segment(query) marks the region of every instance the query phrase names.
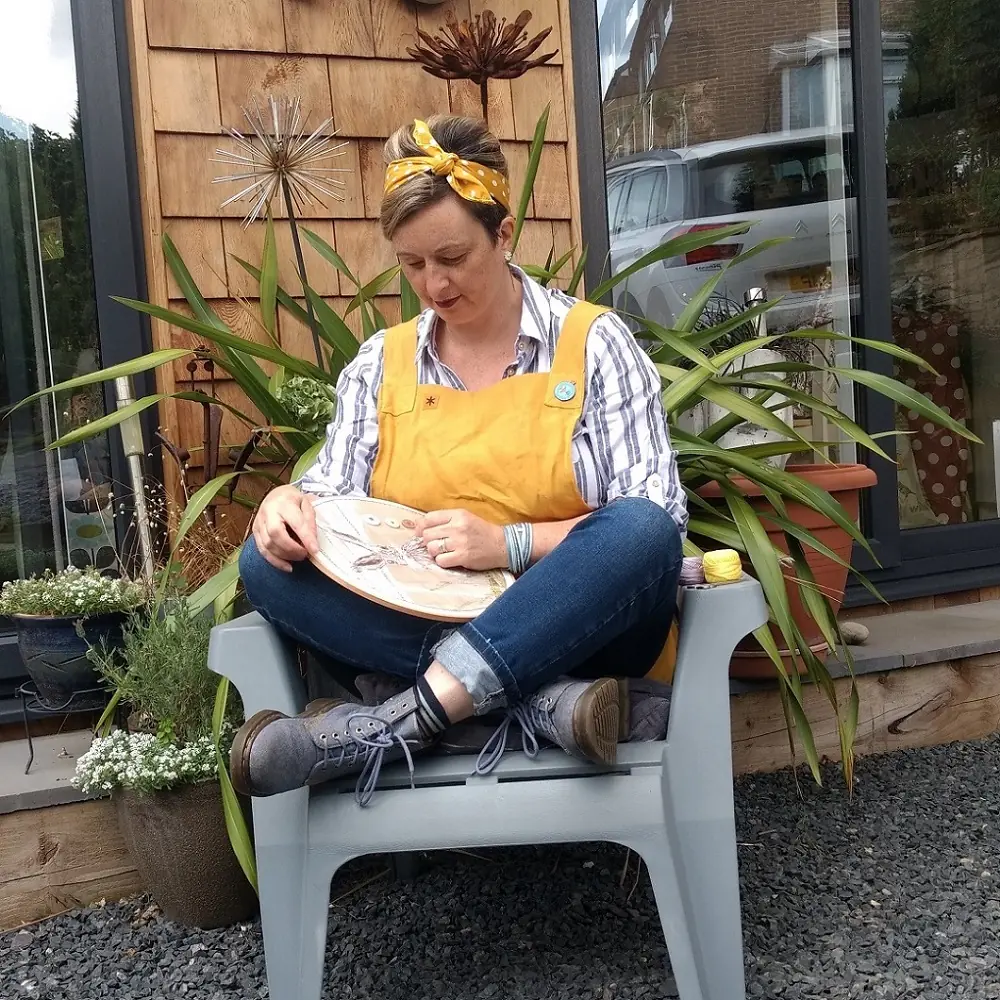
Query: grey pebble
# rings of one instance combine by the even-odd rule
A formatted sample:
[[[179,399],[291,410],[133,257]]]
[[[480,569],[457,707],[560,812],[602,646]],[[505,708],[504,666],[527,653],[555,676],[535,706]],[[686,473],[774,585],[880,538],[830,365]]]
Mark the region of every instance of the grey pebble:
[[[825,767],[823,788],[787,771],[737,780],[736,803],[748,995],[756,1000],[1000,1000],[1000,909],[994,875],[1000,872],[1000,739],[993,739],[933,749],[906,751],[859,760],[854,800],[849,801],[839,767]],[[646,873],[636,881],[634,855],[622,880],[626,852],[617,846],[592,844],[429,855],[417,880],[398,884],[386,877],[361,885],[387,867],[383,858],[361,859],[337,875],[329,929],[325,997],[347,1000],[661,1000],[678,997]],[[20,931],[0,934],[0,997],[4,1000],[268,1000],[259,923],[206,933],[168,923],[142,899],[68,913]]]
[[[30,931],[23,930],[16,933],[12,939],[10,945],[13,950],[23,950],[31,946],[34,940],[34,936]]]

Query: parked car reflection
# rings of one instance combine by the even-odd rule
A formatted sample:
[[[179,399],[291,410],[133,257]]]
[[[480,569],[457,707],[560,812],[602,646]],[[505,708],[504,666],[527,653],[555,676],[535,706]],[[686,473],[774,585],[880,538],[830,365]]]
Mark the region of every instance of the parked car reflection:
[[[705,280],[744,251],[774,237],[793,237],[789,241],[730,267],[717,288],[717,297],[725,302],[741,304],[748,288],[764,288],[769,299],[783,298],[768,316],[769,331],[825,326],[833,322],[835,291],[843,300],[849,286],[846,275],[835,281],[830,260],[844,259],[834,248],[845,242],[848,260],[853,261],[852,237],[855,215],[855,200],[850,173],[852,134],[807,129],[712,142],[677,150],[655,149],[611,162],[607,172],[611,266],[616,273],[667,240],[683,234],[743,222],[754,222],[750,232],[681,256],[665,259],[639,272],[617,288],[616,307],[670,327]]]

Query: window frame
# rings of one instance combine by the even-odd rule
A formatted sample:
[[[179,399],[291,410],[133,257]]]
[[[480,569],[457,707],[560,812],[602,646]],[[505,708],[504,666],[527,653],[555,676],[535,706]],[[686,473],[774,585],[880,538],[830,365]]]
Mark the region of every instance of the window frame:
[[[133,122],[125,0],[70,0],[90,233],[101,364],[106,367],[150,352],[154,347],[147,317],[112,301],[113,295],[142,299],[147,297],[136,147]],[[5,619],[0,619],[0,725],[20,718],[20,704],[12,695],[13,687],[27,679],[18,652],[16,637]],[[127,495],[115,499],[116,542],[123,560],[137,555],[131,525],[135,509]],[[114,431],[109,435],[113,481],[130,489],[128,467],[119,435]],[[146,372],[132,378],[136,398],[155,392],[155,373]],[[155,406],[141,415],[144,439],[151,446],[158,423]],[[153,449],[153,458],[146,458],[145,469],[149,481],[163,481],[158,449]],[[116,409],[113,384],[104,385],[106,413]]]
[[[1000,519],[966,524],[901,530],[899,524],[896,465],[859,448],[859,459],[878,473],[878,483],[862,497],[862,516],[875,561],[859,546],[855,547],[854,566],[866,574],[888,601],[1000,585]],[[850,0],[850,56],[853,61],[854,150],[852,164],[857,205],[856,253],[860,286],[859,335],[889,343],[892,338],[884,96],[883,38],[880,4]],[[607,213],[599,35],[596,0],[575,7],[571,25],[579,184],[588,197],[581,199],[581,229],[588,254],[585,270],[586,286],[594,288],[609,275],[610,241]],[[858,421],[873,433],[893,431],[895,406],[888,398],[861,387],[855,393]],[[877,350],[858,346],[855,363],[870,371],[893,376],[892,356]],[[871,594],[857,583],[849,583],[845,604],[849,607],[873,602]],[[896,454],[892,436],[879,441],[891,458]]]

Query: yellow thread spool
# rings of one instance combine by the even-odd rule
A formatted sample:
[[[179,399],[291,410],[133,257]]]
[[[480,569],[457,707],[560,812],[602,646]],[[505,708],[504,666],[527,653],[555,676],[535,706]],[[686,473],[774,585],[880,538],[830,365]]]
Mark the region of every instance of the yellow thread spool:
[[[739,554],[731,549],[723,549],[704,553],[703,566],[706,584],[721,584],[739,581],[742,576],[742,566]]]

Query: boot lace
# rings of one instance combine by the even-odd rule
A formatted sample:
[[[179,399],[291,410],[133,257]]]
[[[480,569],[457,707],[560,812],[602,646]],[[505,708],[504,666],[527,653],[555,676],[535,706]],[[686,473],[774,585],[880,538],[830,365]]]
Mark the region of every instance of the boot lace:
[[[521,727],[522,750],[529,759],[535,759],[540,751],[539,736],[555,742],[555,728],[552,721],[551,713],[554,703],[550,697],[529,699],[509,708],[504,719],[486,742],[477,758],[475,770],[476,775],[487,775],[495,769],[506,751],[511,727],[516,723]]]
[[[321,736],[323,748],[322,767],[331,762],[334,767],[351,766],[362,760],[364,764],[355,787],[355,800],[362,809],[369,804],[377,787],[386,753],[398,745],[402,749],[409,772],[411,789],[414,782],[414,765],[412,755],[407,741],[395,732],[387,721],[370,714],[358,713],[347,719],[347,743],[339,746],[330,746],[325,735]],[[364,731],[362,724],[367,724],[368,732]]]

